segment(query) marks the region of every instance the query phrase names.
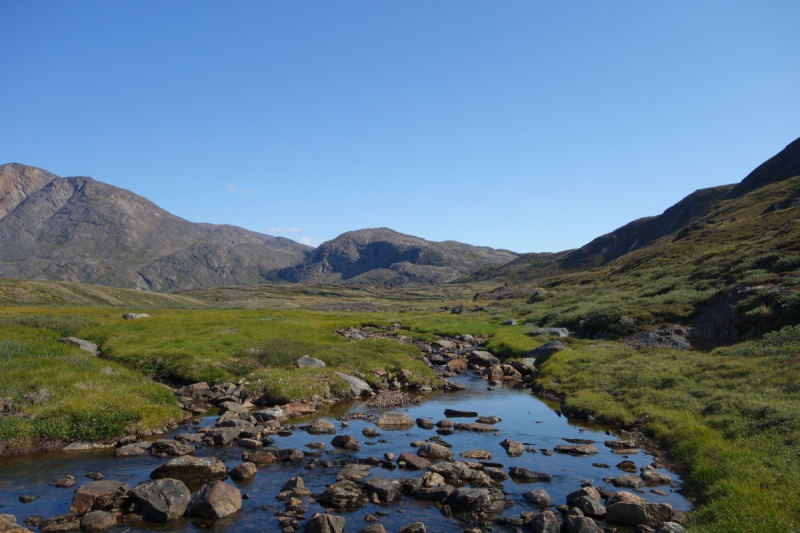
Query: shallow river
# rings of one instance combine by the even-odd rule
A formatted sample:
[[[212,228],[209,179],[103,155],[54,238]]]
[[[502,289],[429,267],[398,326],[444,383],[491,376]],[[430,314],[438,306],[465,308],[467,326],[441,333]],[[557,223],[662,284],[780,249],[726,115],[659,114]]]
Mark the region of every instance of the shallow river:
[[[643,453],[627,456],[614,455],[601,443],[615,437],[606,435],[607,428],[566,419],[557,413],[554,407],[536,398],[529,391],[500,387],[487,392],[487,381],[468,376],[454,379],[468,387],[466,391],[430,394],[421,405],[401,409],[413,419],[424,416],[435,422],[443,419],[445,408],[476,411],[481,415],[495,415],[502,419],[496,426],[501,434],[458,431],[441,437],[453,446],[452,450],[457,459],[462,451],[478,449],[489,450],[493,455],[492,461],[502,463],[504,467],[519,466],[554,475],[551,482],[519,483],[509,479],[501,484],[513,505],[500,516],[518,517],[521,511],[539,510],[522,497],[524,493],[535,488],[545,489],[553,498],[552,507],[566,503],[565,495],[580,488],[582,482],[589,480],[595,485],[606,485],[601,478],[626,474],[614,466],[627,457],[640,467],[652,462],[652,457]],[[61,452],[0,459],[0,514],[14,514],[19,522],[32,515],[50,516],[67,513],[74,491],[47,485],[68,474],[75,476],[80,485],[92,481],[83,476],[88,472],[102,472],[106,478],[124,481],[132,487],[149,479],[149,474],[166,460],[149,456],[121,459],[113,458],[113,449],[84,452]],[[284,509],[284,504],[274,499],[288,478],[300,475],[315,495],[323,492],[327,484],[333,483],[341,467],[306,469],[298,465],[276,464],[260,468],[253,481],[236,485],[249,496],[239,513],[214,522],[183,519],[165,525],[137,522],[112,531],[191,531],[202,530],[225,531],[280,531],[275,513]],[[275,437],[275,446],[313,452],[304,444],[322,441],[329,445],[320,459],[363,458],[416,451],[410,445],[412,441],[429,439],[437,432],[416,427],[399,431],[382,430],[367,421],[351,420],[345,429],[334,417],[352,410],[378,415],[385,410],[368,408],[364,402],[318,414],[334,423],[338,434],[353,435],[362,445],[361,451],[352,453],[331,449],[329,435],[311,435],[299,429],[287,437]],[[436,503],[417,500],[405,494],[401,500],[388,504],[370,504],[356,511],[343,513],[347,520],[345,531],[354,532],[367,525],[365,514],[383,511],[391,513],[378,521],[390,532],[417,521],[424,522],[430,532],[446,531],[461,532],[467,525],[442,515]],[[537,449],[552,449],[566,438],[593,439],[601,453],[587,457],[526,452],[521,457],[509,458],[499,444],[505,438],[522,442]],[[234,447],[199,447],[196,456],[218,456],[231,468],[241,463],[242,449]],[[676,491],[662,485],[668,496],[653,495],[647,488],[641,495],[650,501],[671,504],[674,510],[687,511],[692,506]],[[373,467],[372,476],[393,477],[421,477],[424,472]],[[198,427],[213,425],[216,417],[206,417],[199,426],[184,426],[173,433],[192,431]],[[360,433],[367,425],[377,428],[382,436],[369,440]],[[324,510],[311,500],[306,518]],[[40,496],[34,503],[22,504],[18,500],[21,495]],[[612,468],[593,467],[592,463],[605,463]],[[662,470],[678,484],[680,477]],[[455,422],[473,422],[473,419],[454,419]]]

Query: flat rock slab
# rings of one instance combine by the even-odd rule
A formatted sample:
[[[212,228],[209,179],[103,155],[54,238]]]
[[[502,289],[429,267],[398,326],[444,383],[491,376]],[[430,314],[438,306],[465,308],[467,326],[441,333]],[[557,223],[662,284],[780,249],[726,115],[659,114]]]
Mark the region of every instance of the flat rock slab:
[[[518,480],[534,482],[539,481],[550,482],[553,476],[551,474],[536,472],[523,467],[515,467],[517,466],[509,468],[509,473],[511,477]]]
[[[180,481],[191,487],[197,487],[216,480],[224,480],[228,475],[228,470],[224,463],[218,458],[208,457],[200,458],[192,456],[186,456],[173,459],[155,469],[149,476],[153,479],[163,479],[167,478]]]
[[[457,417],[466,418],[478,418],[478,413],[474,411],[470,411],[451,409],[445,409],[444,413],[445,417],[450,418],[459,418]]]
[[[455,425],[455,429],[464,431],[483,432],[495,432],[499,430],[495,426],[491,425],[476,423],[461,423]]]
[[[122,318],[126,320],[134,320],[144,318],[150,318],[150,315],[145,313],[127,313],[123,315],[122,314]]]
[[[383,413],[379,418],[375,424],[382,429],[391,430],[395,429],[399,430],[408,429],[414,426],[414,421],[405,413],[392,411]]]
[[[591,444],[581,444],[579,445],[557,445],[554,449],[555,452],[577,456],[587,456],[599,453],[597,447]]]
[[[58,338],[58,342],[77,347],[89,353],[93,356],[98,356],[100,352],[97,345],[91,342],[86,340],[73,337]]]
[[[70,513],[80,517],[92,510],[109,510],[113,507],[115,503],[120,503],[127,495],[130,487],[125,483],[113,480],[102,480],[100,481],[94,481],[82,486],[75,491],[75,495],[69,509]]]
[[[409,452],[404,452],[399,456],[397,460],[398,464],[402,462],[405,464],[405,468],[409,470],[423,470],[431,466],[431,462],[426,459]]]

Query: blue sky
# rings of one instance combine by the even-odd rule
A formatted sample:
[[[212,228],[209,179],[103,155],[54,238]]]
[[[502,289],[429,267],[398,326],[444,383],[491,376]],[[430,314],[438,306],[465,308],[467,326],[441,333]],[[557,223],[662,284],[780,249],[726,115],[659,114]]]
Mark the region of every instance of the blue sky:
[[[696,189],[735,182],[800,135],[800,1],[680,1],[662,2],[576,1],[230,2],[188,1],[152,2],[34,2],[6,0],[0,3],[0,162],[18,162],[47,169],[61,176],[87,175],[145,196],[172,213],[197,222],[227,223],[316,244],[349,230],[383,226],[431,240],[451,240],[527,252],[575,248],[634,219],[657,214]]]

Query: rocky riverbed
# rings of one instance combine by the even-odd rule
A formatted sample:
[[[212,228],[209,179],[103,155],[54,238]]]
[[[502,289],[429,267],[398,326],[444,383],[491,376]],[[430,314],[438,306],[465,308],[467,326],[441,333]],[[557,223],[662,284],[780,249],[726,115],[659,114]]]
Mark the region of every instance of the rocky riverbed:
[[[112,448],[67,451],[0,460],[0,515],[0,532],[39,528],[41,532],[78,530],[91,531],[188,530],[312,532],[364,531],[461,531],[481,529],[583,532],[623,530],[676,532],[690,504],[680,495],[680,479],[656,457],[642,450],[636,435],[564,417],[556,404],[547,404],[520,386],[533,370],[533,364],[504,365],[470,337],[420,345],[427,359],[448,380],[441,391],[421,391],[409,385],[403,371],[384,377],[384,392],[360,390],[361,398],[347,404],[330,404],[322,397],[283,406],[261,406],[244,395],[240,385],[212,386],[197,384],[175,390],[183,406],[197,417],[160,438],[125,437]],[[355,340],[381,332],[348,330],[339,333]],[[361,385],[352,383],[354,395]]]

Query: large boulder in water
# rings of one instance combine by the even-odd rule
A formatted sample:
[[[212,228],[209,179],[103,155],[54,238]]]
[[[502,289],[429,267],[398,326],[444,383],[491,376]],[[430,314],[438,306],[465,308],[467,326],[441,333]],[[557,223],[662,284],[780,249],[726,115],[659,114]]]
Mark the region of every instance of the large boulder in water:
[[[239,489],[233,486],[220,481],[214,481],[202,487],[195,496],[192,502],[190,513],[192,517],[211,518],[219,518],[227,516],[240,510],[242,503],[241,493]]]
[[[414,426],[414,422],[407,414],[400,412],[385,412],[379,418],[376,423],[381,429],[396,429],[400,430],[404,429],[408,429]]]
[[[149,476],[153,479],[163,479],[167,478],[181,481],[187,485],[195,488],[213,481],[226,479],[228,475],[228,470],[224,463],[218,458],[208,457],[200,458],[192,456],[187,456],[174,459],[156,468]]]
[[[101,480],[91,482],[81,487],[75,491],[75,495],[69,509],[69,512],[79,517],[93,510],[98,510],[107,511],[114,507],[119,507],[124,499],[128,496],[129,486],[125,483],[114,480]]]
[[[190,491],[183,482],[173,479],[159,479],[155,481],[145,483],[133,488],[131,492],[132,499],[141,506],[143,517],[148,520],[163,523],[180,518],[185,513],[190,501]]]

